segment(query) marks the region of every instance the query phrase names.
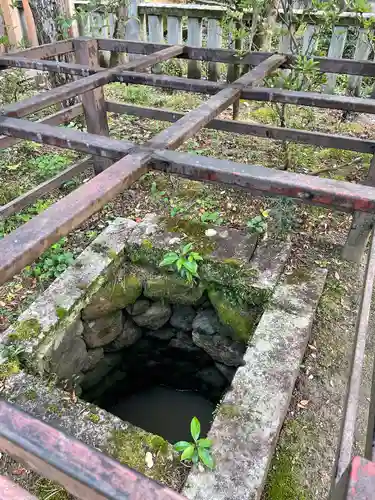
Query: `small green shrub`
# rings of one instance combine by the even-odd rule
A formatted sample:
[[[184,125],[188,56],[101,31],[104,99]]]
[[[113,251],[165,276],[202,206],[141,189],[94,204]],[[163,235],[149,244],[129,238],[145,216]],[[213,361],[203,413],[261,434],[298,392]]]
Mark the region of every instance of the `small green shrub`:
[[[30,276],[39,278],[42,280],[56,278],[70,266],[74,262],[73,253],[66,251],[64,246],[66,242],[66,238],[62,238],[60,241],[54,244],[46,251],[41,255],[33,267],[28,266],[26,269],[26,273]]]
[[[206,438],[200,438],[200,432],[201,428],[200,423],[197,417],[195,417],[191,420],[190,429],[191,435],[193,439],[193,442],[182,441],[178,442],[174,445],[174,449],[181,454],[180,461],[192,462],[194,465],[200,462],[208,468],[213,469],[215,465],[214,460],[211,454],[212,441]]]
[[[198,262],[203,260],[200,254],[192,251],[193,249],[193,243],[189,243],[182,247],[180,251],[174,252],[169,252],[165,254],[163,260],[159,265],[162,267],[168,267],[173,269],[177,271],[180,276],[185,279],[188,283],[192,283],[195,279],[199,279],[198,270]]]
[[[259,234],[263,234],[267,232],[267,219],[269,215],[269,211],[263,210],[260,215],[254,217],[247,222],[247,226],[250,232],[252,233]]]

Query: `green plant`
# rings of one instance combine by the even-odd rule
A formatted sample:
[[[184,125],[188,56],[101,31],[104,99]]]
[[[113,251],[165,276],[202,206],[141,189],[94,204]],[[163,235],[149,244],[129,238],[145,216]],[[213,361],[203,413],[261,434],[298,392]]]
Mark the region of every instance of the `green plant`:
[[[162,267],[168,267],[172,268],[178,272],[182,278],[186,279],[187,283],[192,283],[195,279],[199,279],[198,270],[198,262],[203,260],[200,254],[192,251],[193,249],[193,243],[188,243],[180,249],[180,251],[173,252],[169,252],[165,254],[163,260],[159,265]]]
[[[265,210],[260,213],[260,215],[256,216],[248,221],[247,223],[247,227],[248,227],[251,233],[262,234],[266,233],[268,224],[267,223],[267,219],[269,215],[269,211]]]
[[[69,164],[70,160],[67,156],[56,154],[45,154],[32,159],[30,163],[31,168],[35,169],[38,180],[44,180],[50,178],[58,173],[65,167]]]
[[[197,417],[193,417],[191,421],[190,428],[191,435],[193,439],[193,442],[182,441],[178,442],[174,445],[174,449],[181,454],[180,460],[190,462],[194,464],[200,462],[210,469],[213,469],[215,465],[214,460],[211,454],[212,441],[206,438],[200,438],[200,434],[201,428],[200,423]]]
[[[34,277],[38,277],[43,280],[48,279],[56,278],[74,262],[73,254],[65,250],[64,246],[66,242],[66,238],[62,238],[60,241],[52,245],[47,251],[43,253],[33,267],[28,266],[26,269],[26,273],[30,276]]]
[[[19,346],[9,345],[0,344],[0,364],[2,364],[13,361],[18,361],[19,356],[23,353],[23,348]]]
[[[163,199],[164,202],[168,202],[169,200],[167,196],[164,195],[166,195],[166,191],[162,190],[159,190],[155,181],[151,183],[151,194],[155,199],[159,200]]]
[[[211,222],[217,225],[221,225],[223,221],[223,218],[220,217],[220,212],[209,212],[207,211],[202,214],[200,218],[202,223],[207,223]]]

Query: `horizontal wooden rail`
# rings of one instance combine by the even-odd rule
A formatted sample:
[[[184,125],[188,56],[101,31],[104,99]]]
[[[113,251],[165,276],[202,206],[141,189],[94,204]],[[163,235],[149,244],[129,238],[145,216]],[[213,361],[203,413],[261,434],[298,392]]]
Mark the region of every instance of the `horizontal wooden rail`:
[[[233,133],[283,141],[289,141],[316,146],[328,148],[333,148],[354,151],[362,153],[375,153],[375,141],[345,136],[286,128],[284,128],[241,121],[214,119],[205,126],[207,128]],[[185,115],[183,113],[160,108],[154,108],[120,103],[112,101],[106,101],[106,108],[108,112],[120,114],[127,114],[151,119],[171,122],[175,122]]]
[[[243,64],[256,65],[273,54],[268,52],[251,52],[244,55],[238,55],[235,50],[216,48],[208,48],[196,47],[185,45],[183,54],[179,56],[181,58],[213,62],[220,62],[230,64]],[[360,61],[348,59],[341,59],[314,56],[312,59],[319,63],[319,71],[325,72],[358,75],[363,76],[375,76],[375,61]],[[116,52],[126,52],[145,55],[148,55],[171,45],[159,43],[142,42],[117,39],[98,38],[98,45],[100,50],[106,50]],[[295,59],[293,55],[288,55],[285,67],[293,63]]]
[[[275,88],[269,88],[256,87],[242,90],[241,98],[250,100],[272,102],[279,102],[289,104],[344,110],[367,113],[375,113],[375,100],[348,96],[330,95],[313,92],[292,91]],[[122,71],[115,74],[115,78],[124,83],[129,83],[153,86],[162,88],[209,94],[214,94],[220,90],[227,87],[227,84],[201,80],[190,79],[179,77],[172,77],[165,75],[155,75],[133,72]]]
[[[163,485],[152,480],[118,462],[78,440],[20,410],[15,406],[0,400],[0,449],[22,462],[29,468],[48,478],[61,484],[68,492],[82,500],[183,500],[182,496]],[[30,496],[23,498],[32,500]]]
[[[64,40],[60,41],[54,42],[47,44],[41,46],[28,48],[20,51],[10,52],[9,55],[18,55],[22,57],[37,59],[46,59],[48,58],[66,54],[74,51],[73,47],[72,40]]]
[[[16,55],[11,56],[9,55],[0,55],[0,69],[11,67],[26,69],[34,69],[38,71],[47,71],[81,76],[85,77],[98,72],[101,68],[94,69],[79,64],[56,61],[47,61],[39,59],[33,59]]]
[[[77,162],[63,170],[63,171],[52,178],[47,180],[6,204],[0,207],[0,220],[3,220],[26,207],[32,204],[42,196],[50,192],[54,189],[59,187],[64,183],[70,180],[74,177],[88,169],[92,165],[92,161],[91,157],[86,157],[86,158]]]
[[[219,19],[224,18],[228,8],[224,6],[222,7],[216,5],[169,4],[166,2],[165,4],[145,3],[138,4],[138,13],[142,15],[164,16]],[[337,24],[341,26],[360,26],[373,17],[373,13],[363,13],[359,14],[354,12],[343,12],[339,14]],[[316,11],[308,14],[305,9],[293,9],[293,16],[298,23],[302,18],[306,23],[315,24],[319,24],[326,17],[326,13],[322,11]],[[243,18],[246,22],[252,19],[252,12],[250,8],[247,13],[245,10]],[[282,22],[284,11],[279,9],[278,22]]]
[[[56,127],[41,123],[20,119],[0,116],[0,133],[54,146],[64,148],[80,151],[87,154],[117,159],[129,153],[134,147],[133,143],[123,140],[118,140],[98,135],[62,127]]]
[[[0,240],[0,285],[36,259],[45,249],[78,226],[86,219],[101,208],[117,194],[130,185],[147,171],[146,162],[151,167],[171,173],[182,175],[197,180],[218,182],[233,187],[245,189],[256,194],[286,196],[334,210],[353,212],[360,211],[375,213],[375,188],[350,183],[279,171],[267,168],[248,165],[194,155],[165,151],[144,151],[124,158],[68,195],[22,226]],[[110,142],[121,142],[111,139],[105,139]]]
[[[184,46],[169,46],[163,48],[161,51],[155,52],[147,57],[130,62],[112,69],[104,70],[98,69],[99,73],[93,74],[84,78],[50,90],[19,102],[5,106],[0,110],[0,114],[8,116],[22,117],[64,100],[71,98],[111,82],[117,72],[121,73],[122,70],[143,69],[180,54],[184,51]],[[52,62],[49,66],[56,65],[56,71],[67,72],[69,65],[65,64],[61,65]]]
[[[78,116],[82,114],[83,112],[81,103],[65,108],[49,116],[40,119],[37,123],[42,123],[50,125],[59,125],[63,124],[68,123]],[[22,140],[14,137],[0,136],[0,149],[11,147]]]

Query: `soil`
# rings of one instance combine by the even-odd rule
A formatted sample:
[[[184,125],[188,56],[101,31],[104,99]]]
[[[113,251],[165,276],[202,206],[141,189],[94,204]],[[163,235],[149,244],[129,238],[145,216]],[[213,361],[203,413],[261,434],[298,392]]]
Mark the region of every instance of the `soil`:
[[[351,352],[362,269],[340,260],[340,251],[351,222],[350,216],[321,208],[297,205],[283,199],[260,198],[221,186],[189,181],[173,176],[150,172],[69,235],[63,245],[63,251],[78,255],[112,219],[118,216],[140,220],[147,213],[154,212],[168,216],[174,213],[190,218],[202,219],[209,214],[224,224],[242,228],[263,210],[269,210],[267,238],[290,238],[294,247],[288,264],[290,272],[298,264],[321,266],[329,268],[329,277],[317,311],[312,337],[293,396],[293,401],[282,432],[267,484],[265,498],[272,500],[297,500],[326,498],[329,488],[348,375],[349,357]],[[283,168],[282,147],[280,142],[208,130],[204,130],[185,143],[181,150],[245,163],[260,164],[273,168]],[[325,177],[360,182],[367,173],[370,155],[290,144],[291,172],[315,173]],[[0,288],[0,331],[4,330],[54,278],[29,275],[43,260],[43,256],[38,262]],[[351,122],[342,122],[340,113],[315,110],[301,107],[290,113],[289,122],[291,127],[371,138],[375,137],[375,124],[358,122],[355,116]],[[30,158],[37,158],[48,154],[67,155],[61,149],[23,143],[7,150],[0,160],[0,185],[14,186],[21,178],[24,191],[38,183],[38,177],[29,172]],[[159,106],[187,112],[198,104],[202,98],[194,94],[171,93],[143,87],[114,84],[106,89],[107,96],[114,100],[152,106]],[[70,498],[62,489],[30,472],[3,454],[0,460],[0,473],[7,475],[43,500]],[[137,117],[110,115],[111,136],[142,143],[164,128],[167,124]],[[277,124],[274,109],[261,103],[241,103],[241,120]],[[356,447],[362,449],[371,374],[371,359],[366,359]],[[73,181],[40,200],[50,204],[92,177],[93,173],[89,170]],[[0,232],[6,233],[25,222],[30,213],[26,210],[0,225]],[[221,115],[230,119],[230,110]]]

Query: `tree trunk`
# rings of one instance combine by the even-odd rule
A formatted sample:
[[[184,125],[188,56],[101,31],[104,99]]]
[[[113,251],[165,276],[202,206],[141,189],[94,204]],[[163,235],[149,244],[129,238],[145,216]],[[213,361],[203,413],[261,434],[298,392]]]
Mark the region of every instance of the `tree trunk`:
[[[267,6],[262,18],[258,24],[257,29],[254,35],[252,42],[252,50],[270,50],[271,43],[272,37],[272,32],[275,26],[277,17],[277,11],[279,7],[279,0],[271,0]]]
[[[60,40],[64,38],[64,34],[62,28],[62,21],[68,18],[68,14],[67,7],[64,0],[29,0],[29,2],[33,15],[36,27],[39,44],[46,44]]]
[[[63,27],[67,25],[66,20],[69,18],[67,6],[65,0],[29,0],[30,7],[34,18],[38,39],[40,45],[55,42],[71,36],[66,28]],[[53,73],[49,73],[49,80],[51,87],[57,87],[73,80],[72,75]],[[63,61],[70,62],[74,62],[73,56],[70,54],[61,57]],[[76,99],[74,98],[62,103],[64,107],[69,106],[75,103]]]

